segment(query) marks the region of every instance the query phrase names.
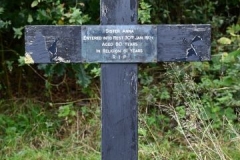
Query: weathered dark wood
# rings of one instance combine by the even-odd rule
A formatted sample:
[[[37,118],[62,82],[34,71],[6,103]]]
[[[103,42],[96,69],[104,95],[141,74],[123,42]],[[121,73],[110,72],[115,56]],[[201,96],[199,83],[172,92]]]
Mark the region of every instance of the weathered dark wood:
[[[97,26],[27,26],[25,29],[26,57],[33,59],[32,62],[37,63],[51,63],[56,62],[77,63],[86,62],[90,63],[94,62],[105,63],[137,63],[172,61],[205,61],[210,59],[211,35],[211,29],[210,25],[203,25],[199,24],[199,25],[124,25],[113,26],[111,25]],[[107,28],[117,28],[121,31],[124,29],[132,29],[137,32],[129,35],[136,37],[140,35],[143,37],[147,36],[153,39],[149,40],[144,39],[142,40],[110,40],[100,41],[94,40],[90,41],[82,40],[85,35],[98,36],[102,38],[106,36],[116,36],[120,38],[129,34],[124,33],[114,34],[98,33]],[[142,49],[143,53],[102,53],[102,50],[107,49],[119,49],[116,45],[112,47],[100,45],[105,42],[120,42],[124,43],[125,42],[135,43],[139,46],[131,47],[124,46],[119,48],[123,50],[127,48],[128,52],[131,49]],[[53,53],[48,49],[51,48],[55,41],[57,49],[56,56],[50,60],[50,55]],[[96,49],[99,49],[100,53],[96,53]],[[126,19],[121,19],[125,23]],[[111,14],[106,14],[110,16]]]
[[[104,25],[124,25],[122,24],[128,25],[137,24],[138,16],[137,18],[137,13],[138,1],[136,0],[101,0],[100,8],[101,20],[101,24]]]
[[[138,139],[137,132],[138,128],[137,121],[137,64],[101,64],[102,73],[101,80],[102,88],[101,86],[102,106],[102,160],[137,160],[137,153]]]
[[[210,60],[211,37],[211,26],[209,25],[204,25],[198,24],[200,25],[158,25],[158,36],[157,34],[158,40],[157,44],[158,46],[158,61],[160,62],[173,61],[205,61]]]
[[[64,26],[42,25],[34,25],[32,26],[26,26],[25,29],[25,46],[26,54],[25,52],[27,64],[28,63],[52,63],[60,61],[63,62],[67,63],[71,62],[74,63],[81,62],[83,61],[81,57],[81,26]],[[56,41],[54,40],[58,40],[56,45],[57,49],[57,53],[58,57],[54,57],[59,59],[60,60],[52,61],[50,60],[50,56],[51,52],[49,49],[53,44]]]
[[[138,119],[137,115],[138,111],[137,106],[137,64],[102,64],[101,67],[102,71],[101,76],[102,106],[102,160],[138,160],[138,124],[137,126]],[[101,25],[114,24],[137,24],[137,0],[101,0]]]

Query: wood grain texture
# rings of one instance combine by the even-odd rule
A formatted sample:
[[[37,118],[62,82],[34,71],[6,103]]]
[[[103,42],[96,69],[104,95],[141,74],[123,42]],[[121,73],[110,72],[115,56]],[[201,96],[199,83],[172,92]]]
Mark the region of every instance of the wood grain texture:
[[[73,63],[77,63],[82,62],[81,53],[81,26],[63,26],[43,25],[35,25],[31,26],[26,26],[25,29],[25,44],[26,56],[31,57],[34,63],[51,63],[62,62],[69,63],[69,62]],[[54,40],[58,40],[56,44],[57,50],[56,54],[59,57],[55,57],[56,61],[51,61],[50,58],[51,51],[49,49],[53,44],[56,41]]]
[[[138,114],[137,103],[137,64],[101,64],[102,73],[102,77],[101,81],[102,87],[102,160],[138,160],[138,137],[137,133],[138,129],[137,121],[138,119],[137,112]],[[112,24],[110,25],[127,24],[137,24],[137,0],[118,0],[114,1],[110,0],[101,0],[101,24],[103,25]]]
[[[200,25],[158,25],[158,33],[157,37],[158,37],[157,43],[158,51],[158,61],[160,62],[173,61],[205,61],[210,60],[211,37],[211,26],[209,25],[204,25],[198,24]]]
[[[137,104],[137,64],[102,64],[101,67],[102,71],[101,76],[102,107],[102,160],[138,160],[138,119],[137,115],[138,111]],[[137,24],[137,0],[101,0],[101,25],[114,24]]]
[[[138,127],[137,122],[137,64],[102,64],[101,67],[102,71],[101,80],[102,88],[101,86],[102,106],[102,160],[136,160],[137,158],[138,135],[137,134]]]
[[[100,8],[101,16],[101,24],[104,25],[121,25],[125,24],[129,25],[133,24],[137,24],[137,10],[138,4],[137,0],[101,0]]]
[[[104,27],[96,26],[86,26],[88,25],[80,26],[27,26],[25,29],[25,39],[26,57],[31,57],[33,62],[36,63],[55,63],[59,62],[72,63],[80,63],[84,62],[93,63],[139,63],[175,61],[205,61],[210,60],[211,38],[211,26],[199,24],[199,25],[155,25],[151,25],[153,29],[157,27],[156,32],[146,33],[149,29],[148,25],[124,25],[113,26],[118,29],[125,28],[123,29],[130,28],[140,29],[145,33],[141,35],[151,36],[156,40],[150,41],[143,40],[138,42],[138,48],[141,48],[145,52],[133,54],[119,53],[115,54],[109,53],[105,54],[93,52],[97,49],[101,50],[110,48],[101,46],[101,44],[107,41],[83,41],[82,37],[89,34],[89,30],[94,33],[89,35],[107,36],[115,34],[107,34],[97,33],[107,28],[114,28],[110,25],[105,25]],[[145,46],[146,42],[152,46],[149,49]],[[123,57],[119,59],[115,59],[112,57]],[[125,24],[126,18],[121,20]],[[119,49],[113,46],[111,49]],[[135,32],[136,36],[141,34]],[[133,33],[128,35],[133,36]],[[132,43],[137,42],[133,40]],[[55,40],[57,44],[54,44]],[[119,40],[114,42],[120,42]],[[112,42],[111,40],[107,42]],[[54,46],[56,46],[56,51]]]

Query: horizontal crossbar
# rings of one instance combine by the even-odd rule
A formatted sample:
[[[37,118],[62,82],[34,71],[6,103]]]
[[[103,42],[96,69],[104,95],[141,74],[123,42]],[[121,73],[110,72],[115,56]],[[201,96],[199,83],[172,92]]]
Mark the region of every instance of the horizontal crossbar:
[[[207,24],[191,24],[187,25],[93,25],[71,26],[35,25],[25,26],[25,50],[26,48],[25,59],[25,63],[109,63],[137,63],[177,61],[205,61],[210,60],[211,36],[211,27]]]

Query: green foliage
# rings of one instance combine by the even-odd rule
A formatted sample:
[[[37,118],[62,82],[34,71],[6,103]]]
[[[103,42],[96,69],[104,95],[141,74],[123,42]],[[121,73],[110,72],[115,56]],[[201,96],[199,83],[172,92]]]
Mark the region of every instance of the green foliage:
[[[23,62],[24,49],[23,36],[24,26],[30,24],[45,24],[62,25],[71,24],[73,25],[82,24],[90,21],[90,17],[82,11],[85,10],[85,3],[76,1],[73,1],[66,3],[60,0],[28,0],[23,2],[17,1],[11,1],[3,0],[0,5],[0,30],[1,28],[0,37],[0,61],[5,62],[1,64],[3,69],[1,72],[2,76],[7,77],[0,80],[1,90],[7,90],[7,95],[1,95],[11,97],[13,93],[12,87],[10,85],[10,81],[17,81],[18,86],[24,85],[21,76],[15,79],[11,79],[10,73],[14,73],[19,72],[23,73],[28,72],[29,74],[29,69],[26,65],[25,67]],[[77,84],[85,88],[90,84],[90,78],[86,72],[83,65],[78,66],[76,65],[68,65],[64,64],[48,65],[39,65],[38,68],[43,71],[46,78],[42,77],[46,83],[47,95],[51,97],[51,90],[55,86],[60,86],[58,85],[53,85],[56,78],[52,78],[55,76],[61,78],[69,73],[71,77],[76,79]],[[15,92],[19,92],[20,87],[14,88]],[[33,68],[31,69],[39,75],[37,69]],[[70,73],[66,71],[70,69]],[[28,83],[34,83],[33,81]],[[9,41],[10,43],[5,43]],[[6,38],[2,38],[5,36]]]
[[[207,70],[216,76],[212,76],[207,74],[201,78],[201,82],[199,86],[204,90],[201,92],[209,92],[206,94],[204,94],[205,99],[204,106],[206,107],[208,118],[218,121],[220,123],[223,116],[227,117],[231,122],[237,120],[237,113],[233,112],[236,108],[240,107],[240,103],[239,98],[240,100],[239,92],[240,87],[239,82],[240,72],[239,68],[240,60],[240,35],[239,37],[240,25],[233,25],[227,28],[227,33],[229,34],[229,38],[225,37],[221,37],[218,41],[219,45],[218,48],[219,54],[214,55],[213,60],[214,64]],[[212,97],[211,99],[208,97]]]
[[[72,103],[68,103],[70,104],[63,105],[59,107],[58,113],[58,117],[60,118],[64,118],[64,120],[65,120],[67,124],[72,123],[73,120],[76,115],[76,113],[73,108],[73,104]]]
[[[59,159],[99,159],[100,155],[99,140],[101,135],[94,132],[99,131],[100,121],[95,120],[96,124],[91,123],[91,129],[89,126],[90,124],[84,116],[83,114],[80,118],[76,111],[75,104],[71,103],[62,104],[58,107],[54,104],[49,105],[44,103],[31,101],[23,99],[25,100],[11,101],[0,101],[0,159],[42,159],[46,160]],[[98,108],[96,106],[94,111],[93,107],[91,113],[101,113],[95,110]],[[97,116],[91,119],[99,119]],[[72,121],[76,119],[79,121]]]
[[[218,53],[214,54],[211,62],[193,62],[186,64],[174,63],[166,64],[163,68],[167,70],[162,74],[153,74],[162,70],[162,67],[153,67],[149,70],[148,66],[140,71],[139,77],[141,86],[140,95],[140,105],[143,106],[142,111],[148,110],[149,116],[147,122],[149,126],[156,125],[161,121],[163,121],[163,128],[166,129],[168,124],[169,127],[176,126],[174,123],[178,123],[178,127],[182,128],[179,133],[186,134],[183,132],[195,132],[203,126],[207,126],[210,125],[212,130],[224,132],[224,122],[226,119],[236,127],[239,121],[240,93],[240,83],[239,85],[240,70],[239,66],[240,62],[240,52],[239,25],[233,25],[227,28],[227,32],[228,34],[216,40],[218,44],[217,49]],[[164,112],[164,117],[157,118],[156,114],[160,114]],[[175,121],[169,121],[169,119],[175,119]]]
[[[212,24],[213,28],[214,31],[220,29],[221,25],[228,26],[232,23],[237,20],[239,12],[238,13],[239,8],[239,4],[236,0],[228,1],[224,1],[218,0],[213,2],[213,1],[204,0],[202,1],[195,0],[173,1],[157,0],[159,1],[151,0],[146,0],[143,2],[147,3],[152,6],[151,15],[151,21],[154,23],[163,23],[167,24],[172,23],[183,23],[187,24],[196,23],[208,23]]]
[[[151,13],[150,15],[151,9],[151,5],[150,5],[143,0],[140,1],[140,6],[138,10],[138,18],[141,24],[147,23],[151,23],[151,15],[150,17]]]
[[[37,10],[38,14],[36,15],[30,16],[32,17],[36,17],[37,20],[42,22],[51,20],[52,24],[64,25],[62,24],[81,24],[85,23],[90,20],[89,16],[85,14],[84,15],[80,9],[82,5],[77,3],[74,7],[68,6],[67,6],[59,1],[57,1],[48,6],[47,2],[52,0],[44,1],[40,1],[36,0],[32,2],[31,6],[33,7],[37,7]],[[68,64],[70,65],[64,64],[52,64],[48,65],[40,65],[38,68],[43,70],[46,73],[44,74],[48,79],[44,82],[46,82],[47,89],[49,89],[51,82],[47,82],[52,79],[53,75],[60,77],[61,76],[65,75],[67,69],[71,69],[70,71],[70,75],[74,75],[76,79],[76,83],[85,88],[90,84],[90,78],[85,71],[83,65],[79,64]],[[51,95],[51,91],[48,90],[48,91]]]
[[[90,83],[90,78],[86,73],[83,67],[83,65],[79,64],[74,64],[72,65],[73,67],[74,72],[75,70],[75,75],[77,78],[77,83],[84,87],[87,87]]]
[[[63,118],[71,117],[76,115],[76,113],[73,109],[72,111],[73,104],[71,103],[66,105],[60,106],[59,110],[58,117],[65,117]]]
[[[67,3],[71,5],[67,6],[62,2],[58,0],[57,1],[49,0],[36,0],[32,2],[31,5],[32,8],[36,8],[37,12],[37,14],[29,14],[28,17],[28,22],[30,23],[35,22],[35,19],[41,22],[46,22],[50,21],[50,23],[55,24],[61,25],[66,24],[82,24],[87,22],[90,20],[89,16],[82,13],[81,9],[80,9],[83,4],[79,3],[73,4],[69,3]]]
[[[3,21],[0,17],[0,29],[5,28],[7,28],[10,24],[11,26],[11,21]],[[1,16],[4,12],[4,8],[2,7],[0,7],[0,14]]]
[[[0,107],[1,112],[5,107],[12,107],[12,109],[16,109],[18,110],[17,114],[10,115],[4,114],[0,114],[0,129],[1,127],[0,137],[4,136],[6,141],[6,143],[11,143],[11,141],[18,137],[16,136],[21,136],[29,134],[39,134],[39,129],[41,129],[40,134],[42,130],[43,131],[46,132],[51,133],[53,132],[56,126],[50,125],[53,123],[48,119],[48,115],[42,113],[46,111],[38,105],[31,104],[28,108],[24,108],[20,107],[16,104],[11,105],[11,102],[10,105],[2,104],[1,109]],[[7,145],[9,144],[4,144]]]
[[[234,123],[238,122],[239,116],[238,108],[240,107],[239,98],[239,76],[240,78],[239,70],[240,49],[239,36],[239,24],[231,24],[240,20],[237,16],[233,14],[239,11],[239,4],[236,4],[236,1],[230,1],[226,4],[222,1],[218,1],[214,2],[208,1],[201,2],[197,1],[181,1],[175,2],[155,1],[149,0],[147,1],[141,1],[143,4],[146,3],[151,12],[144,12],[145,15],[140,14],[139,19],[146,17],[150,17],[150,21],[157,23],[211,23],[213,32],[212,53],[212,62],[194,62],[187,64],[173,64],[161,66],[143,65],[143,69],[140,69],[139,80],[141,86],[140,93],[140,104],[144,106],[143,111],[147,110],[151,113],[153,109],[155,113],[156,106],[163,106],[158,109],[165,114],[168,118],[174,117],[173,113],[169,112],[169,107],[173,105],[176,113],[179,117],[181,121],[191,120],[195,121],[196,118],[190,119],[193,106],[200,108],[192,112],[200,112],[202,116],[197,116],[207,123],[211,123],[214,129],[221,129],[223,126],[223,119],[225,118]],[[149,114],[152,122],[155,118],[155,114]],[[226,33],[221,30],[226,29]],[[140,3],[140,10],[142,9]],[[222,7],[225,5],[227,8]],[[221,10],[221,13],[217,13]]]

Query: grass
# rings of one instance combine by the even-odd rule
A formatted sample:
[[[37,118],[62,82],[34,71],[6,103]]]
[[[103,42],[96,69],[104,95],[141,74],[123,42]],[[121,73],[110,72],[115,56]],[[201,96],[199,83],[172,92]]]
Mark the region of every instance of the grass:
[[[101,158],[100,145],[100,108],[97,102],[92,102],[87,106],[77,106],[77,104],[65,104],[65,106],[70,106],[70,110],[74,111],[74,115],[67,114],[63,117],[59,116],[60,106],[49,105],[41,102],[36,102],[32,100],[20,100],[8,101],[4,100],[0,102],[0,159],[7,160],[20,160],[18,159],[30,160],[97,160]],[[163,125],[156,121],[150,119],[158,115],[155,113],[139,113],[139,160],[193,160],[197,159],[202,160],[235,160],[240,159],[240,136],[236,126],[225,118],[222,125],[224,127],[220,130],[213,130],[211,123],[201,122],[200,127],[190,129],[182,118],[178,110],[171,106],[167,106],[170,113],[178,125],[168,129],[162,129]],[[199,116],[199,112],[195,112],[197,108],[191,107],[195,116]],[[191,122],[198,126],[198,121],[191,120]]]
[[[161,160],[159,159],[168,160],[170,159],[175,160],[195,159],[204,160],[236,160],[240,158],[240,137],[236,130],[230,122],[225,123],[224,125],[225,127],[223,133],[212,129],[211,124],[202,127],[197,130],[186,128],[188,127],[183,126],[183,122],[173,107],[173,113],[177,114],[175,116],[178,125],[174,130],[163,133],[160,132],[150,126],[148,126],[146,122],[143,127],[147,129],[145,136],[140,136],[139,139],[140,143],[139,147],[139,151],[140,159],[149,160],[147,159]],[[145,120],[141,118],[141,120]]]
[[[99,159],[100,155],[100,127],[99,112],[97,107],[92,107],[96,109],[88,113],[89,119],[84,115],[79,112],[73,117],[58,117],[58,108],[50,108],[45,104],[33,102],[27,100],[27,102],[20,101],[16,102],[10,102],[6,101],[1,103],[1,113],[8,113],[8,115],[4,114],[0,114],[0,126],[1,130],[0,139],[0,159],[13,160],[17,159],[32,160],[62,160]],[[93,115],[98,112],[98,116]],[[73,111],[76,108],[72,108]]]

